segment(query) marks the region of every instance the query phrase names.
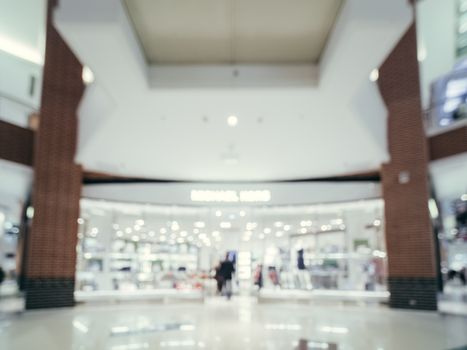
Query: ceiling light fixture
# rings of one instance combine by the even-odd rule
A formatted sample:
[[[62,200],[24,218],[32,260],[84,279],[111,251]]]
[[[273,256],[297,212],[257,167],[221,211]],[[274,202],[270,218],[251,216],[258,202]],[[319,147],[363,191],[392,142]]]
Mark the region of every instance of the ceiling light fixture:
[[[237,126],[238,122],[238,118],[234,115],[232,115],[227,118],[227,123],[230,127],[234,127]]]

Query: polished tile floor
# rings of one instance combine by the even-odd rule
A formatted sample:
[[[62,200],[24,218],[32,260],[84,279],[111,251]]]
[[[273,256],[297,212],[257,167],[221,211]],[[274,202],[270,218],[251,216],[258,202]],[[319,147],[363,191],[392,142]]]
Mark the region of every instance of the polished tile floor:
[[[248,350],[263,349],[295,349],[300,339],[308,339],[309,349],[332,349],[335,343],[339,349],[406,350],[441,350],[457,348],[467,345],[467,318],[451,316],[442,316],[436,313],[397,311],[375,306],[316,305],[300,304],[257,304],[253,299],[237,298],[229,301],[219,298],[207,300],[205,304],[186,303],[172,304],[142,304],[81,306],[71,309],[26,312],[21,314],[0,317],[0,349],[11,350],[41,349],[52,350],[85,350],[90,349],[111,350],[166,349],[217,349],[221,350],[236,349]]]

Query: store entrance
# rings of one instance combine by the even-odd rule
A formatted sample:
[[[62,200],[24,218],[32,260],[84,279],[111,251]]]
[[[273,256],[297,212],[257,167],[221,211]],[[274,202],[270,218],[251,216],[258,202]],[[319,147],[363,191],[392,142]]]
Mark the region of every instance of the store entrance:
[[[101,299],[202,299],[219,294],[216,278],[216,268],[225,258],[227,253],[235,268],[232,283],[233,295],[251,295],[264,300],[291,296],[308,298],[321,297],[347,298],[354,297],[383,299],[387,297],[386,280],[386,260],[383,218],[383,203],[380,199],[335,204],[299,206],[229,207],[194,207],[142,205],[83,199],[81,203],[81,216],[79,220],[76,297],[79,302]]]

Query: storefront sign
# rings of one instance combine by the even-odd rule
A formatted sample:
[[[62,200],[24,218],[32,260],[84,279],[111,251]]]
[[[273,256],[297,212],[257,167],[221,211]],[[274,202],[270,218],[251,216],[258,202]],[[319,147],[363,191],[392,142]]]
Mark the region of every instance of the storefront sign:
[[[246,202],[250,203],[257,202],[269,202],[271,199],[271,194],[269,190],[244,190],[240,191],[232,190],[191,190],[191,201],[196,202],[222,202],[229,203]]]

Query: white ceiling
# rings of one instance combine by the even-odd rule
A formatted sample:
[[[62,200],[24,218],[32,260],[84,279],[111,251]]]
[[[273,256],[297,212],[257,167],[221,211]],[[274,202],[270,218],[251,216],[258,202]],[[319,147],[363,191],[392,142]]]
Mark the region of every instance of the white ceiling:
[[[190,65],[182,68],[196,76],[194,84],[187,84],[173,70],[164,76],[164,83],[153,84],[165,66],[147,64],[122,3],[112,0],[92,1],[62,0],[56,15],[56,24],[79,58],[94,70],[96,81],[89,86],[79,112],[80,129],[77,159],[86,169],[123,175],[176,180],[205,181],[264,181],[340,175],[378,169],[388,158],[386,139],[386,111],[376,85],[368,80],[370,72],[381,64],[411,22],[412,12],[406,0],[349,0],[345,2],[320,61],[318,80],[297,83],[296,65],[267,67],[221,66],[219,70]],[[226,119],[233,114],[239,118],[238,127],[227,127]],[[235,84],[236,76],[249,75]],[[230,80],[221,75],[230,70]]]
[[[149,63],[209,63],[213,64],[226,63],[265,63],[318,62],[340,7],[342,0],[294,0],[290,1],[276,0],[199,0],[195,2],[188,2],[184,0],[124,0]]]

